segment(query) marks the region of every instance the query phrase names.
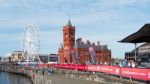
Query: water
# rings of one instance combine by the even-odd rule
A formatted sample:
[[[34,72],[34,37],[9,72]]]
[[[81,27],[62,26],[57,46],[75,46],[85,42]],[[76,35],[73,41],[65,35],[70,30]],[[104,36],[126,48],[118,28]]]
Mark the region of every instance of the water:
[[[32,84],[32,81],[28,78],[24,76],[15,74],[13,74],[5,72],[0,72],[0,84]]]

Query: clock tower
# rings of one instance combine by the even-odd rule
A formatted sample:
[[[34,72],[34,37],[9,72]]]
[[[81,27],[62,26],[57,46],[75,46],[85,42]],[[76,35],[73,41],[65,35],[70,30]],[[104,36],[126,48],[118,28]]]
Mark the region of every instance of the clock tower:
[[[72,63],[72,56],[71,51],[74,47],[75,43],[75,26],[72,26],[70,19],[65,27],[64,25],[63,28],[63,40],[64,50],[63,54],[64,52],[64,59],[65,63]]]

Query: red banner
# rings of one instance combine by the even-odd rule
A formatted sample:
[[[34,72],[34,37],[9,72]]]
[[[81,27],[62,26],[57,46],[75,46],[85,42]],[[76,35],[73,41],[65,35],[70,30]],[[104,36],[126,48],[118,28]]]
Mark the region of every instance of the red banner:
[[[90,66],[86,66],[88,67],[88,71],[94,71],[107,73],[117,75],[119,75],[120,71],[120,68],[118,67],[113,66],[109,66],[95,65],[88,65]]]
[[[145,80],[150,80],[150,69],[145,69],[131,68],[121,68],[121,72],[120,75],[124,77],[129,77],[137,79],[143,80],[147,81]]]
[[[143,69],[135,68],[131,68],[117,67],[113,66],[97,65],[87,65],[71,64],[55,64],[51,65],[47,64],[39,64],[36,66],[41,67],[46,67],[44,68],[51,66],[58,68],[68,69],[77,70],[88,71],[101,72],[115,75],[119,75],[125,77],[130,77],[136,79],[143,80],[145,81],[150,80],[150,69]]]
[[[103,73],[106,73],[116,75],[120,75],[124,77],[130,77],[136,79],[143,80],[148,81],[146,80],[150,80],[150,69],[146,69],[132,68],[125,68],[121,67],[109,66],[95,65],[88,65],[87,68],[88,66],[88,71],[105,72]]]

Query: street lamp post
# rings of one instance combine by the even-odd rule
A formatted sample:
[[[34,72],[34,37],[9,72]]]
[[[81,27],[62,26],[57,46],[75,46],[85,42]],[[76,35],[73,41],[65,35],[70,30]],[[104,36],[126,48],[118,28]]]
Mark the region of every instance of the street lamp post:
[[[137,53],[136,46],[137,44],[135,42],[135,61],[136,63]]]
[[[103,59],[103,49],[102,52],[102,64],[104,60]]]

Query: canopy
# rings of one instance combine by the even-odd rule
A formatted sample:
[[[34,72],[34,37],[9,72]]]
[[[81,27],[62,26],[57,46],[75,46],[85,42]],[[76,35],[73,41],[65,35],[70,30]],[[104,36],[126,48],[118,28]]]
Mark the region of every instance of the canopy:
[[[118,42],[132,43],[137,43],[146,42],[150,42],[150,24],[145,24],[141,29],[134,33],[128,36],[122,40]]]

